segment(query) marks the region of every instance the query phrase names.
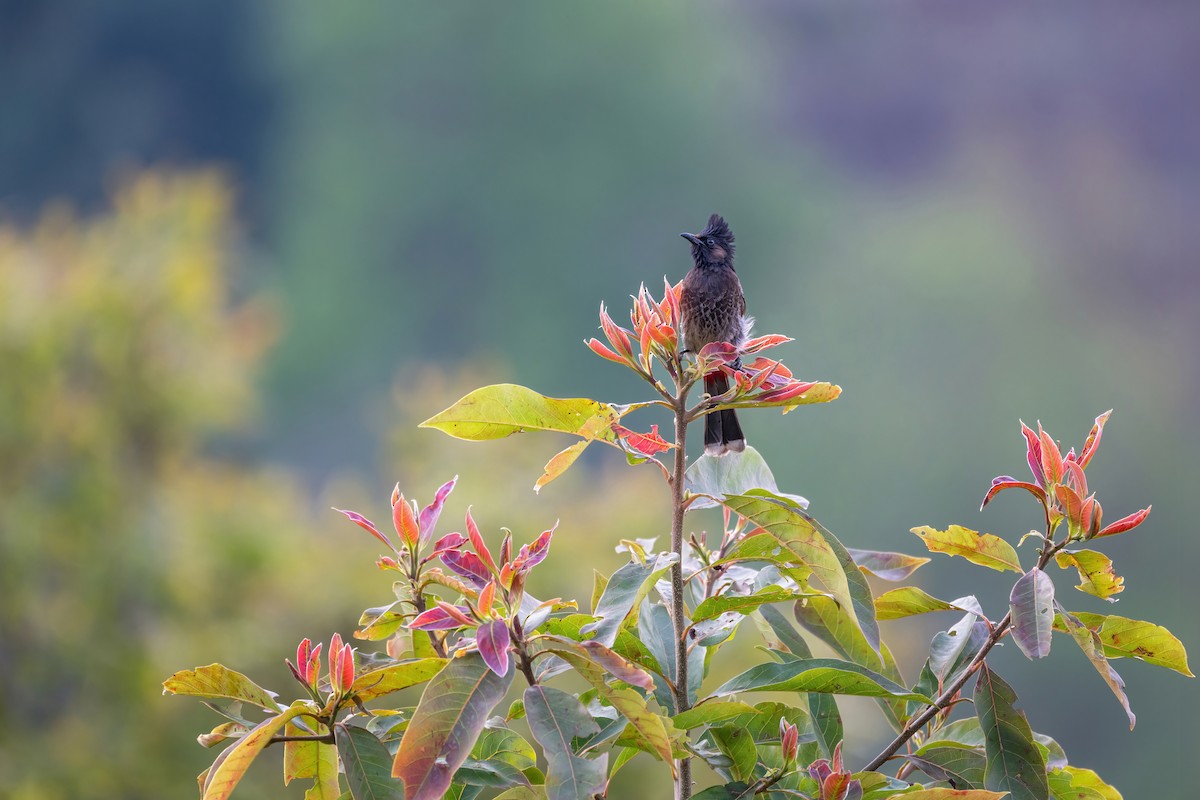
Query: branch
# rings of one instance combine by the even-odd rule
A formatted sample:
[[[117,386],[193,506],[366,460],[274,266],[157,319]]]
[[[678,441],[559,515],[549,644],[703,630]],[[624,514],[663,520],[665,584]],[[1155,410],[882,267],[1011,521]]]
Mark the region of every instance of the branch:
[[[953,681],[939,696],[918,715],[910,720],[892,742],[862,770],[867,771],[875,771],[894,755],[900,748],[941,711],[954,703],[959,692],[972,675],[982,666],[989,652],[1007,633],[1011,625],[1011,609],[992,630],[979,652],[960,676]],[[1059,543],[1046,548],[1040,555],[1037,568],[1042,570],[1052,557],[1068,543],[1068,538]]]
[[[686,468],[687,393],[694,381],[686,381],[679,384],[678,391],[674,400],[675,438],[674,469],[671,481],[672,497],[672,528],[671,537],[672,549],[677,558],[671,569],[672,597],[672,609],[671,614],[674,628],[676,668],[673,694],[676,714],[689,708],[688,689],[688,660],[686,610],[684,601],[685,587],[683,572],[683,525],[686,508],[684,496],[684,484]],[[687,800],[691,795],[691,763],[689,757],[678,760],[678,777],[676,783],[676,800]]]

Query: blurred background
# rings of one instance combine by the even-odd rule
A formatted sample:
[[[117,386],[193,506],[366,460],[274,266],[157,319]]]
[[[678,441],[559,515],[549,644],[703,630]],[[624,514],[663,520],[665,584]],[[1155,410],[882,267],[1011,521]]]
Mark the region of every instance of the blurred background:
[[[1067,607],[1157,621],[1197,649],[1195,500],[1200,384],[1200,225],[1200,6],[1176,2],[1009,4],[812,2],[603,4],[375,4],[13,0],[0,3],[0,587],[0,794],[16,798],[186,797],[211,758],[193,739],[220,720],[192,700],[160,696],[160,682],[173,671],[218,660],[291,697],[284,660],[300,638],[351,632],[360,609],[389,599],[375,543],[328,509],[333,504],[385,520],[392,483],[425,503],[450,475],[461,475],[441,528],[455,529],[468,502],[492,537],[505,524],[526,540],[559,519],[557,567],[537,575],[536,594],[588,597],[591,571],[617,568],[616,539],[665,534],[667,496],[654,471],[597,452],[536,497],[530,489],[546,459],[567,443],[543,436],[472,446],[414,426],[477,385],[513,380],[550,394],[629,402],[646,397],[631,375],[585,351],[602,300],[622,314],[638,284],[680,279],[690,264],[679,234],[722,212],[738,235],[738,267],[758,330],[796,337],[778,353],[800,377],[838,382],[845,394],[830,406],[748,415],[743,424],[785,490],[809,496],[813,513],[851,547],[923,551],[909,527],[958,523],[1016,540],[1040,518],[1029,499],[1006,493],[981,515],[977,505],[993,476],[1025,470],[1019,418],[1078,448],[1097,413],[1116,408],[1088,477],[1112,520],[1153,502],[1148,523],[1105,547],[1129,588],[1115,607],[1074,591],[1075,573],[1053,574]],[[1057,736],[1076,765],[1095,768],[1129,796],[1186,797],[1172,773],[1196,759],[1200,694],[1187,678],[1133,661],[1117,661],[1139,722],[1131,734],[1119,706],[1077,649],[1061,638],[1047,662],[1030,664],[1011,646],[995,659],[1036,729]],[[988,611],[1002,616],[1009,580],[939,556],[916,579],[940,597],[977,593]],[[884,631],[911,676],[932,633],[953,619],[885,623]],[[885,738],[870,705],[849,704],[849,764],[862,765]],[[274,752],[238,791],[242,797],[302,797],[304,786],[282,788]],[[658,769],[623,772],[624,791],[647,797]],[[737,646],[749,658],[757,637],[748,625]]]

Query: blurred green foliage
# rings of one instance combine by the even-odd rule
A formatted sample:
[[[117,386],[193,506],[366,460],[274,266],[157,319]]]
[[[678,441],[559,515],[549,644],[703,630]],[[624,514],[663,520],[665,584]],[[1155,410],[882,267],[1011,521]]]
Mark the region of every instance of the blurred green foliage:
[[[147,175],[129,181],[114,195],[112,214],[80,220],[63,208],[52,208],[32,230],[0,228],[0,548],[0,670],[9,688],[0,695],[0,766],[7,796],[18,798],[178,797],[192,741],[182,709],[161,698],[155,686],[183,663],[224,653],[234,661],[273,665],[292,628],[325,620],[316,602],[322,593],[283,577],[308,559],[314,531],[295,481],[275,470],[245,466],[213,453],[214,437],[232,434],[248,424],[255,399],[254,376],[275,330],[274,315],[260,298],[236,300],[235,242],[228,184],[217,174]]]

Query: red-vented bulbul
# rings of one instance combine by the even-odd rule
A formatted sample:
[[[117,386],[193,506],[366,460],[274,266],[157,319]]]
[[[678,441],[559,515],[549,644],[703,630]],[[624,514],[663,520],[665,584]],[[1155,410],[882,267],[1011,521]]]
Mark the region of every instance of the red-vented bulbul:
[[[746,306],[741,284],[733,266],[734,248],[734,235],[721,215],[713,214],[700,234],[682,233],[682,237],[690,241],[694,265],[683,280],[680,302],[682,339],[685,350],[698,354],[705,345],[714,342],[727,342],[739,348],[748,337],[754,319],[745,315]],[[747,444],[735,411],[727,409],[705,415],[705,452],[709,455],[722,455],[728,452],[742,452]],[[728,377],[720,371],[704,376],[705,391],[711,396],[720,395],[729,389]]]

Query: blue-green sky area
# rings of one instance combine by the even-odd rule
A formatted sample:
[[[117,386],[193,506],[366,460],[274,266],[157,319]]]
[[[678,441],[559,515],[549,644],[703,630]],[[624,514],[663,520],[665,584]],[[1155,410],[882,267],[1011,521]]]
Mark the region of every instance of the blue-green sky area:
[[[1026,471],[1018,420],[1042,424],[1066,445],[1080,446],[1096,414],[1115,408],[1089,479],[1112,520],[1153,502],[1150,520],[1107,548],[1128,588],[1114,608],[1074,590],[1075,573],[1053,573],[1067,607],[1157,621],[1200,648],[1194,487],[1199,476],[1200,225],[1200,6],[1173,2],[965,3],[955,2],[357,3],[112,0],[0,3],[0,215],[24,226],[61,200],[91,215],[105,212],[113,183],[136,169],[220,169],[236,191],[236,293],[270,296],[280,332],[254,382],[260,395],[253,424],[208,445],[242,462],[294,472],[316,497],[341,481],[379,503],[400,474],[424,497],[460,466],[439,455],[434,473],[420,459],[444,446],[461,460],[479,453],[429,431],[393,433],[401,406],[408,425],[441,409],[437,386],[512,380],[550,394],[627,402],[646,398],[633,376],[587,352],[601,301],[621,316],[638,285],[680,280],[690,264],[679,234],[722,212],[737,235],[737,267],[758,331],[795,337],[776,352],[799,377],[840,383],[844,396],[827,406],[742,415],[748,437],[772,465],[781,489],[810,497],[813,514],[852,547],[921,551],[912,526],[961,524],[1015,540],[1038,523],[1040,509],[1012,492],[977,510],[992,477]],[[1122,710],[1085,660],[1064,638],[1046,662],[1031,664],[1011,646],[995,658],[1035,729],[1055,735],[1077,765],[1095,768],[1131,797],[1191,797],[1172,776],[1192,763],[1200,698],[1195,681],[1136,662],[1119,663],[1139,724],[1130,734]],[[488,498],[496,525],[506,524],[506,503],[571,535],[568,492],[587,493],[588,481],[503,494],[482,474],[455,492]],[[945,598],[974,593],[998,619],[1007,603],[1007,582],[943,557],[917,575],[925,589]],[[938,623],[888,623],[910,670]],[[577,584],[620,563],[606,542],[592,541]],[[869,759],[884,733],[870,727],[848,744],[853,765]],[[183,791],[205,757],[172,753]],[[536,463],[563,445],[530,437]],[[612,469],[608,452],[584,460],[582,470]]]

